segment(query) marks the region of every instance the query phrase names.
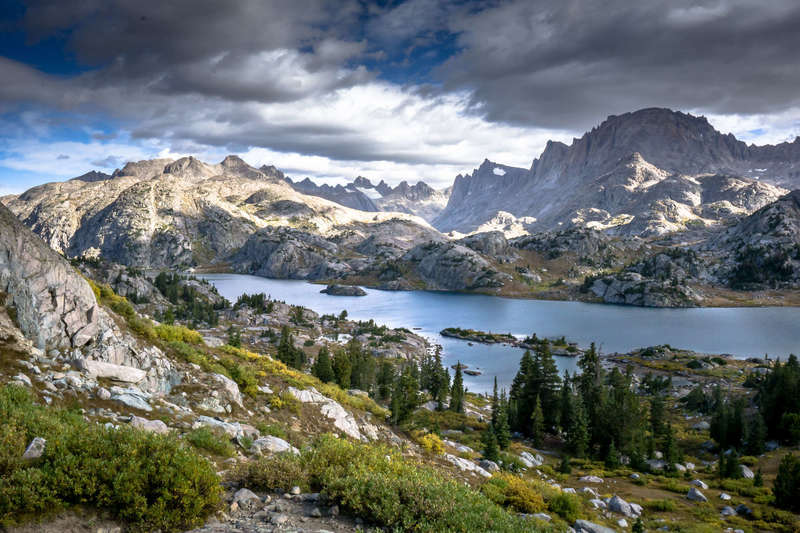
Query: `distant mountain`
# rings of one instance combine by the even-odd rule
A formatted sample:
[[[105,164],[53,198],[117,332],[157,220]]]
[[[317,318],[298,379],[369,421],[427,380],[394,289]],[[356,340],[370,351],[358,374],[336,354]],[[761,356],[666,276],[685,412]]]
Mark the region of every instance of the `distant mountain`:
[[[421,181],[413,186],[404,181],[393,188],[382,180],[376,185],[366,178],[359,176],[351,184],[331,186],[326,184],[318,185],[308,178],[294,183],[290,178],[284,178],[296,190],[305,194],[321,197],[348,207],[361,210],[374,212],[383,211],[400,212],[419,216],[428,221],[433,220],[446,206],[449,195],[449,189],[442,191],[437,190]]]
[[[549,230],[560,226],[583,225],[630,234],[657,234],[684,229],[690,224],[714,224],[735,215],[748,214],[786,193],[785,187],[800,184],[800,139],[774,146],[748,146],[730,134],[724,135],[713,128],[705,118],[664,109],[651,108],[611,117],[570,145],[549,141],[541,156],[527,169],[508,167],[487,160],[470,175],[457,177],[447,207],[432,223],[442,231],[471,232],[503,211],[515,217],[533,217],[537,220],[528,226],[530,230]]]
[[[222,263],[236,271],[281,278],[309,279],[358,278],[361,283],[370,282],[391,288],[459,289],[502,286],[504,275],[494,270],[488,260],[468,247],[447,245],[447,239],[422,219],[409,213],[356,210],[313,195],[299,193],[276,167],[253,168],[234,155],[215,165],[192,158],[130,162],[102,181],[77,179],[40,185],[18,196],[5,197],[6,206],[27,226],[40,236],[50,247],[70,257],[100,257],[119,264],[143,268],[181,268]],[[425,185],[389,187],[384,182],[374,186],[362,177],[353,185],[359,193],[380,196],[381,209],[391,200],[401,207],[404,200],[420,205],[439,194]]]

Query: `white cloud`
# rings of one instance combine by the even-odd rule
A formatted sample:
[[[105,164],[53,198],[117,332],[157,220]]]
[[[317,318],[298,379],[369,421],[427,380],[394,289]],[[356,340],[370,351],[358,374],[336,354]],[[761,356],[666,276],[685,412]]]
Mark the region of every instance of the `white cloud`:
[[[715,128],[724,133],[733,133],[739,140],[760,145],[790,142],[800,135],[800,108],[795,107],[782,112],[771,114],[737,115],[718,115],[712,114],[706,115],[709,121]]]

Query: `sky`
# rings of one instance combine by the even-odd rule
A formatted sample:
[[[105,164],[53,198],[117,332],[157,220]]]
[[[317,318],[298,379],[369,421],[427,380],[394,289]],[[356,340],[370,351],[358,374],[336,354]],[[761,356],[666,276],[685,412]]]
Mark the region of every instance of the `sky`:
[[[655,105],[705,115],[718,130],[759,145],[790,141],[800,134],[800,3],[795,0],[607,0],[367,1],[355,0],[194,0],[149,2],[140,0],[0,0],[0,194],[18,193],[40,183],[71,178],[92,170],[110,172],[131,160],[192,155],[213,163],[235,153],[254,166],[273,164],[292,177],[342,183],[359,175],[392,183],[422,180],[439,187],[449,186],[456,174],[470,172],[485,159],[528,168],[550,139],[570,142],[609,116]]]

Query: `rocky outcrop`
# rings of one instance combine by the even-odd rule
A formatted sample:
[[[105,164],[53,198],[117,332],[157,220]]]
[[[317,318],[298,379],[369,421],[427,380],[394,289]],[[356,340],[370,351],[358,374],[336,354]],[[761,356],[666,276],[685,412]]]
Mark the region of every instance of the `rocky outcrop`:
[[[623,273],[604,277],[594,280],[589,290],[606,303],[650,307],[695,307],[700,305],[704,299],[698,292],[687,286],[666,281],[661,281],[645,277],[635,272],[623,272]]]
[[[722,263],[718,275],[734,288],[800,287],[800,190],[795,190],[754,213],[726,231],[706,246],[706,250],[719,256]]]
[[[486,260],[473,250],[462,245],[450,242],[440,243],[431,242],[417,246],[403,256],[402,260],[413,265],[416,273],[429,287],[434,289],[457,290],[500,287],[510,279],[509,275],[494,270]]]
[[[109,315],[98,303],[90,286],[65,259],[52,250],[18,221],[5,207],[0,206],[0,292],[5,294],[5,306],[14,309],[19,328],[40,350],[56,354],[66,361],[81,360],[89,361],[93,372],[110,373],[124,381],[136,379],[140,386],[151,391],[167,391],[179,378],[174,372],[170,363],[156,347],[142,346],[131,336],[120,329]]]
[[[353,286],[334,284],[329,284],[326,288],[321,290],[320,293],[322,293],[334,296],[366,296],[367,293],[361,288],[357,286]]]

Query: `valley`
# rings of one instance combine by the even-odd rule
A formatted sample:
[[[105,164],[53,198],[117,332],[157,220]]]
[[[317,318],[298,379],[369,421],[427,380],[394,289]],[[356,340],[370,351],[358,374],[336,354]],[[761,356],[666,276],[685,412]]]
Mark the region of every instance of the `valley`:
[[[394,187],[362,178],[336,187],[290,178],[274,166],[253,167],[235,155],[213,164],[190,157],[129,162],[110,175],[96,172],[0,198],[0,387],[1,440],[0,526],[22,533],[35,516],[45,530],[86,522],[81,513],[134,529],[197,532],[405,530],[579,531],[707,530],[793,531],[800,527],[791,496],[800,485],[790,463],[799,440],[797,396],[800,306],[800,197],[794,187],[794,143],[762,149],[747,147],[692,115],[651,109],[609,119],[569,146],[551,142],[529,171],[489,162],[445,189],[403,182]],[[130,491],[105,470],[142,486]],[[757,162],[764,170],[758,180],[745,170]],[[170,469],[155,469],[151,454]]]

